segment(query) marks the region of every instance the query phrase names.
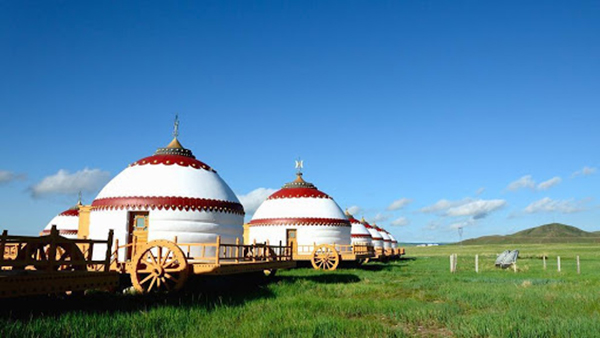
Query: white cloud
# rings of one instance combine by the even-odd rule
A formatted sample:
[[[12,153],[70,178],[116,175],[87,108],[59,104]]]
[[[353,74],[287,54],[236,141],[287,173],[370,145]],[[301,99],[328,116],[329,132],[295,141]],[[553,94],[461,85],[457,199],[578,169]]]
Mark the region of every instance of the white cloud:
[[[405,217],[400,217],[394,220],[390,223],[393,226],[405,226],[409,224],[411,222]]]
[[[482,187],[478,189],[475,194],[478,196],[482,194],[486,189],[485,187]]]
[[[584,166],[582,169],[577,171],[573,173],[571,177],[582,176],[586,176],[591,175],[597,172],[597,168],[593,167]]]
[[[354,216],[358,215],[359,213],[363,212],[363,209],[358,206],[354,205],[347,208],[347,209],[350,214]]]
[[[440,226],[441,225],[439,221],[437,220],[431,220],[433,221],[429,221],[425,227],[422,229],[427,230],[431,230],[429,231],[437,230]]]
[[[556,212],[565,213],[573,213],[578,212],[585,211],[584,201],[564,200],[554,200],[548,197],[543,198],[543,199],[533,202],[523,210],[527,213]]]
[[[405,198],[401,198],[401,199],[396,200],[390,204],[387,208],[388,211],[393,211],[398,210],[404,207],[412,202],[412,199]]]
[[[99,169],[92,169],[84,168],[84,169],[71,174],[67,170],[61,169],[56,174],[46,177],[41,181],[30,188],[33,197],[36,198],[44,195],[57,194],[75,194],[79,192],[94,192],[98,190],[106,184],[110,178],[110,173]]]
[[[391,217],[391,215],[387,214],[377,213],[373,219],[373,222],[383,222],[389,220]]]
[[[450,208],[455,207],[466,204],[472,201],[472,199],[468,198],[467,198],[460,200],[456,201],[452,201],[444,199],[440,200],[434,204],[429,206],[424,207],[420,209],[420,212],[425,213],[431,213],[440,212],[446,210]]]
[[[546,181],[542,182],[537,186],[538,190],[547,190],[552,187],[560,183],[562,180],[560,177],[556,176]]]
[[[508,190],[515,191],[524,188],[534,189],[536,184],[531,175],[527,175],[522,177],[517,180],[510,183],[507,188]]]
[[[0,184],[1,184],[24,179],[24,175],[22,174],[17,174],[13,172],[10,171],[0,170]]]
[[[254,214],[263,201],[264,201],[272,194],[277,191],[275,189],[267,188],[260,187],[244,195],[239,195],[237,196],[243,206],[246,213],[248,215]]]
[[[473,201],[463,205],[451,208],[447,210],[446,215],[455,217],[464,216],[471,216],[475,219],[480,219],[486,217],[490,213],[501,208],[506,205],[506,201],[497,199],[495,200],[479,200]]]

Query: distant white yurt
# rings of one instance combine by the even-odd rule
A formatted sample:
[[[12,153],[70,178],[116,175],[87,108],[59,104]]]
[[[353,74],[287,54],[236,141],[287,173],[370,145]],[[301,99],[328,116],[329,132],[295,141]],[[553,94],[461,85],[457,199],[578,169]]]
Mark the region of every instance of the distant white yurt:
[[[331,197],[318,189],[311,183],[304,181],[300,171],[293,182],[285,184],[283,188],[269,196],[258,208],[248,226],[249,236],[249,241],[264,242],[268,241],[272,244],[287,243],[293,242],[296,248],[302,251],[303,247],[312,252],[314,244],[330,244],[351,245],[351,225],[341,209]]]
[[[51,231],[52,226],[56,226],[57,229],[60,236],[67,238],[73,239],[78,238],[79,220],[79,208],[81,205],[81,201],[78,204],[62,212],[53,218],[46,226],[40,234],[41,235],[49,235]]]
[[[366,222],[364,218],[360,220],[362,224],[363,223],[369,232],[372,238],[373,247],[376,249],[380,249],[383,250],[383,237],[375,227]]]
[[[371,246],[373,245],[371,235],[365,225],[356,219],[350,214],[348,210],[346,210],[345,214],[347,217],[351,224],[351,238],[352,244],[359,244]]]
[[[174,240],[176,236],[179,243],[214,243],[219,235],[223,243],[235,243],[236,239],[242,240],[244,209],[234,193],[213,168],[195,158],[192,152],[181,145],[176,136],[167,147],[158,149],[154,155],[142,159],[133,163],[110,181],[100,192],[92,204],[89,226],[90,238],[101,239],[106,238],[109,229],[114,229],[114,238],[119,240],[120,245],[134,241],[143,242],[158,239]],[[119,254],[131,255],[126,251]],[[200,253],[192,252],[192,256]]]
[[[398,246],[398,242],[392,234],[388,232],[389,237],[390,235],[392,249],[396,250]]]
[[[392,248],[392,241],[390,237],[388,232],[384,229],[374,224],[373,226],[378,230],[381,235],[383,239],[383,246],[384,250],[391,250]]]

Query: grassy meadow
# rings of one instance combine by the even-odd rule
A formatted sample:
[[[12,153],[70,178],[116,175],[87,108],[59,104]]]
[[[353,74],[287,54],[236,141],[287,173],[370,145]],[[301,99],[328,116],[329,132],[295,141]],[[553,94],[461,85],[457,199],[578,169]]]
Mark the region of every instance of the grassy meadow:
[[[125,295],[94,293],[81,298],[52,298],[42,297],[0,301],[0,337],[47,337],[70,336],[101,337],[109,336],[230,337],[284,337],[288,336],[339,337],[592,337],[600,335],[600,253],[597,246],[589,244],[549,245],[446,246],[408,249],[408,259],[386,263],[370,263],[360,268],[345,268],[327,273],[305,268],[277,272],[277,276],[267,282],[261,282],[245,276],[215,281],[198,280],[195,288],[175,295]],[[493,265],[497,253],[515,247],[521,252],[517,271],[496,269]],[[449,257],[451,253],[458,253],[458,273],[449,273]],[[480,255],[480,274],[474,272],[474,254]],[[575,255],[581,255],[581,275],[576,274]],[[562,257],[562,272],[556,272],[556,254]],[[541,255],[548,255],[547,270],[543,270]]]

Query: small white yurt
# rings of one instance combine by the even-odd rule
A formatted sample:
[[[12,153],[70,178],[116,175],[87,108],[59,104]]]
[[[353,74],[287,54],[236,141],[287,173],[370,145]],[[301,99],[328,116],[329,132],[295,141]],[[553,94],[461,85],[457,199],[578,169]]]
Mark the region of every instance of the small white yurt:
[[[90,238],[105,239],[110,228],[114,230],[114,238],[118,240],[120,245],[134,242],[143,242],[157,239],[174,240],[176,236],[179,243],[215,243],[218,235],[223,243],[235,243],[236,239],[242,240],[244,211],[243,207],[231,189],[213,168],[195,158],[191,151],[183,147],[178,140],[176,130],[174,138],[167,147],[158,149],[154,155],[138,160],[130,165],[110,181],[99,193],[92,204],[89,227]],[[199,247],[192,247],[192,255],[198,255]],[[119,255],[126,254],[130,258],[131,254],[123,250]]]
[[[293,182],[285,184],[283,188],[269,196],[258,208],[248,226],[249,236],[249,241],[264,242],[268,241],[272,244],[284,244],[292,242],[300,254],[312,252],[314,245],[328,244],[351,245],[351,224],[335,201],[330,196],[319,190],[311,183],[304,181],[301,171]]]
[[[81,202],[78,202],[78,204],[62,212],[53,218],[46,226],[40,234],[41,235],[49,235],[51,231],[52,226],[56,226],[57,229],[60,236],[67,238],[74,239],[78,238],[79,220],[79,207],[81,206]]]
[[[351,238],[352,244],[360,244],[369,246],[373,246],[371,235],[363,223],[362,223],[356,219],[350,214],[348,210],[346,210],[345,214],[347,217],[351,224]]]
[[[363,219],[362,217],[361,222],[366,227],[370,234],[372,238],[372,242],[375,249],[379,249],[383,250],[383,237],[375,227],[366,222],[364,218]]]
[[[381,235],[383,239],[383,246],[384,250],[391,250],[392,248],[392,241],[390,237],[388,232],[384,229],[380,227],[379,227],[375,224],[373,225]]]

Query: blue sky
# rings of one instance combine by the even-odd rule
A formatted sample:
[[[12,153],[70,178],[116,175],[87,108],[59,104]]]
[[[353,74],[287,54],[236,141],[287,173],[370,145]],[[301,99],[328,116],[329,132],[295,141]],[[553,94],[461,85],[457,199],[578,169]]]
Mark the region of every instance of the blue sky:
[[[360,215],[385,227],[401,241],[457,241],[456,227],[463,226],[465,238],[489,234],[505,234],[554,221],[575,225],[586,230],[600,230],[598,153],[600,100],[600,2],[509,1],[328,1],[152,2],[0,1],[0,136],[0,227],[19,234],[36,234],[55,215],[75,203],[80,189],[85,203],[90,203],[104,183],[132,163],[170,142],[174,113],[181,115],[180,141],[205,163],[214,166],[251,211],[266,194],[294,178],[294,160],[300,155],[305,162],[305,178]]]

